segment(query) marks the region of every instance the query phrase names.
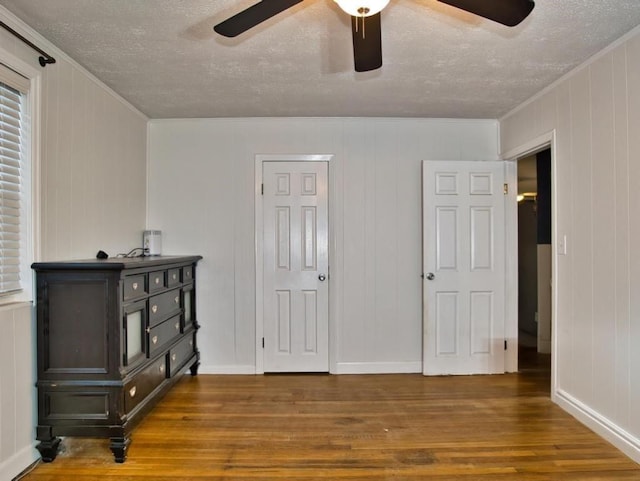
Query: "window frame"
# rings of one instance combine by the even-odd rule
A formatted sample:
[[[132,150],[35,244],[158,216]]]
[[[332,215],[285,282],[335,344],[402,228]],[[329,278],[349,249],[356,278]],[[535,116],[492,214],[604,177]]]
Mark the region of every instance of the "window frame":
[[[0,63],[27,79],[29,86],[24,114],[28,117],[29,121],[26,129],[27,135],[24,171],[22,186],[21,225],[21,256],[20,261],[21,283],[21,289],[16,291],[0,295],[0,306],[22,302],[34,302],[34,277],[31,270],[31,264],[39,260],[40,246],[40,154],[41,142],[40,138],[41,124],[42,74],[42,70],[27,63],[10,52],[0,47]]]

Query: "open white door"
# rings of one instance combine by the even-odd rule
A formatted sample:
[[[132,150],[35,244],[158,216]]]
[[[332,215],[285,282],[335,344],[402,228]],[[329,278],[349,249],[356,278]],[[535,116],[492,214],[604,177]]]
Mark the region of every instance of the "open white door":
[[[423,233],[424,311],[423,374],[428,375],[504,373],[505,262],[504,163],[497,161],[486,162],[474,161],[423,161]]]
[[[328,372],[328,173],[328,162],[315,162],[267,161],[263,164],[263,181],[264,311],[264,372]]]

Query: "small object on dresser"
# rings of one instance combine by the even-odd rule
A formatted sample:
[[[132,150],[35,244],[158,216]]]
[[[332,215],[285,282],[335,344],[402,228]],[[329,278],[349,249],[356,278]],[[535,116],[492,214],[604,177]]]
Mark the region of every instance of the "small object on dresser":
[[[96,258],[99,259],[107,259],[109,256],[105,251],[101,250],[99,250],[96,255]]]
[[[144,255],[153,256],[160,256],[162,248],[162,234],[160,230],[145,230],[143,233],[143,243]]]

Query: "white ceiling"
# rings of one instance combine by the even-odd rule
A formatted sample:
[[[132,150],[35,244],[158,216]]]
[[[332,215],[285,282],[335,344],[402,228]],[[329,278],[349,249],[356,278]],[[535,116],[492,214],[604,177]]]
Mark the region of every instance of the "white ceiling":
[[[214,25],[256,2],[256,0],[0,0],[1,4],[39,32],[151,118],[303,116],[499,118],[640,23],[640,0],[537,0],[532,14],[520,25],[511,29],[432,0],[393,0],[382,13],[383,68],[372,72],[354,73],[349,19],[332,0],[306,0],[235,39],[223,38],[211,30]]]

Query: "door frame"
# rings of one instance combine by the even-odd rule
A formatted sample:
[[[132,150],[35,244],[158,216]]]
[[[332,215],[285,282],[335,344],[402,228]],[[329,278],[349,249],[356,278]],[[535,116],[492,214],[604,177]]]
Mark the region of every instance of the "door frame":
[[[336,237],[334,226],[336,209],[334,181],[335,171],[332,167],[333,154],[255,154],[255,207],[254,211],[255,221],[255,309],[255,374],[264,374],[264,352],[262,341],[264,334],[264,318],[263,314],[264,304],[264,272],[263,268],[264,254],[263,236],[264,232],[262,187],[263,179],[263,172],[262,163],[267,162],[327,162],[328,172],[328,247],[329,265],[327,276],[329,281],[328,300],[328,326],[329,372],[334,374],[336,362],[337,330],[335,325],[336,317],[333,311],[335,295],[337,284],[331,268],[336,255]]]
[[[505,326],[505,335],[509,342],[505,360],[505,368],[507,372],[517,372],[518,368],[518,230],[517,207],[517,160],[547,148],[551,149],[551,274],[552,278],[551,301],[552,306],[551,313],[551,398],[555,397],[557,354],[558,348],[556,331],[557,327],[558,269],[556,256],[558,243],[557,214],[557,157],[556,134],[554,129],[502,154],[503,158],[507,161],[506,181],[511,187],[506,207],[506,248],[507,254],[506,277],[507,286],[506,301],[506,313],[508,322]]]

